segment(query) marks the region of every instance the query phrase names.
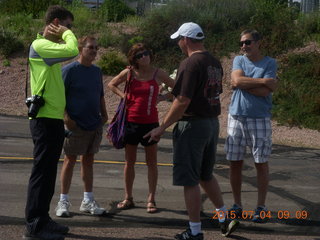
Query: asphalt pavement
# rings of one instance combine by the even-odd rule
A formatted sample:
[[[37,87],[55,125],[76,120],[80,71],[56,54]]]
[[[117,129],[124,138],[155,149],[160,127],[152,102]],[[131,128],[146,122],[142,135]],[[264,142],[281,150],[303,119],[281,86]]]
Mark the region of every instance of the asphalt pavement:
[[[150,215],[146,211],[146,200],[148,191],[146,166],[144,162],[144,149],[139,147],[134,188],[134,200],[137,207],[129,210],[122,211],[116,210],[116,204],[123,199],[123,180],[124,150],[115,150],[104,137],[94,167],[94,195],[100,206],[108,209],[108,214],[98,217],[80,213],[79,208],[83,194],[79,163],[75,167],[70,194],[71,205],[71,218],[57,218],[54,211],[59,197],[60,187],[59,176],[62,162],[60,162],[56,185],[56,192],[52,200],[50,213],[53,219],[61,223],[69,226],[71,230],[65,239],[108,240],[121,240],[125,239],[138,240],[146,239],[153,240],[173,239],[174,235],[184,230],[187,226],[188,220],[183,197],[183,189],[172,185],[172,148],[171,133],[167,132],[160,141],[158,154],[159,176],[156,200],[160,212]],[[256,174],[253,161],[248,154],[243,171],[243,186],[242,195],[245,219],[240,220],[240,228],[229,238],[242,240],[253,239],[307,239],[320,240],[320,149],[294,147],[274,144],[270,163],[270,182],[267,200],[267,206],[270,211],[270,218],[268,222],[263,224],[253,223],[250,218],[255,207],[257,194],[256,179]],[[24,231],[24,213],[27,185],[32,165],[32,153],[33,145],[29,130],[29,120],[23,117],[0,116],[0,240],[20,239]],[[214,173],[220,184],[226,206],[230,208],[233,203],[231,189],[228,179],[229,166],[223,151],[224,139],[220,139],[218,147],[217,161]],[[202,226],[206,239],[226,239],[220,235],[217,220],[213,219],[214,215],[214,208],[203,192],[202,197]]]

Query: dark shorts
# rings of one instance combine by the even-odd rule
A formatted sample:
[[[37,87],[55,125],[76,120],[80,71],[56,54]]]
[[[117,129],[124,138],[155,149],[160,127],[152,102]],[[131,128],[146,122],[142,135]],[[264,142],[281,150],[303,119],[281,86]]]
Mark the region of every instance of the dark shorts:
[[[197,118],[199,119],[182,120],[178,121],[173,131],[173,161],[174,165],[173,170],[173,185],[184,186],[193,186],[199,184],[200,181],[208,181],[212,179],[213,169],[216,158],[216,154],[219,132],[219,120],[216,118]]]
[[[153,129],[159,126],[159,123],[143,124],[134,123],[130,122],[127,122],[126,128],[125,139],[124,137],[125,144],[136,145],[137,145],[140,143],[144,146],[149,146],[157,143],[157,141],[151,141],[149,144],[149,138],[143,138],[143,136]]]

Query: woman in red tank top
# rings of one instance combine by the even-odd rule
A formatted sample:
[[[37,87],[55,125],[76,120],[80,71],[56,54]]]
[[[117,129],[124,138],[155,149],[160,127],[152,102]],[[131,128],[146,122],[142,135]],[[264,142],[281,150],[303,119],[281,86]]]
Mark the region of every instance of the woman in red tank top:
[[[132,192],[135,173],[134,168],[137,156],[137,148],[139,143],[144,146],[146,158],[146,162],[148,167],[148,176],[149,192],[147,200],[147,212],[152,213],[156,212],[155,195],[158,176],[157,161],[157,142],[153,141],[149,142],[149,140],[142,137],[151,130],[159,125],[157,106],[159,91],[159,85],[163,83],[172,88],[175,83],[164,70],[155,68],[151,65],[152,53],[143,43],[139,43],[132,46],[128,54],[128,60],[131,67],[123,70],[109,82],[108,86],[114,93],[127,100],[127,122],[125,140],[125,157],[126,163],[124,168],[125,182],[125,196],[124,200],[118,203],[117,208],[122,210],[134,207],[133,196]],[[118,88],[119,85],[126,82],[130,70],[132,76],[129,88],[129,92],[126,96],[123,91]]]

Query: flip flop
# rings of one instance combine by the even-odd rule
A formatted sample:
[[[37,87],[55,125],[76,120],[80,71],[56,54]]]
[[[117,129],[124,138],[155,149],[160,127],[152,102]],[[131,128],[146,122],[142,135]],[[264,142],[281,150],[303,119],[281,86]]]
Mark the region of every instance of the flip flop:
[[[126,199],[122,201],[117,204],[117,209],[124,210],[126,210],[134,207],[135,206],[133,200],[133,198],[128,198],[130,199]]]

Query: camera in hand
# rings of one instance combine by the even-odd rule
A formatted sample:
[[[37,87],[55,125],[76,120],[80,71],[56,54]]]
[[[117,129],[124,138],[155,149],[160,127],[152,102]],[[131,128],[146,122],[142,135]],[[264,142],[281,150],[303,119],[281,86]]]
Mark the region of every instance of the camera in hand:
[[[35,118],[37,115],[39,111],[40,107],[42,107],[43,106],[45,102],[42,96],[37,95],[33,95],[33,96],[26,99],[26,104],[28,108],[28,116],[32,118]]]

